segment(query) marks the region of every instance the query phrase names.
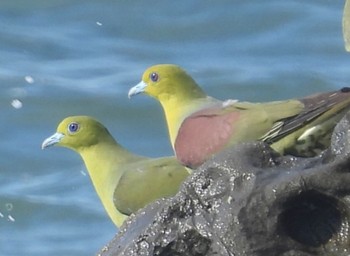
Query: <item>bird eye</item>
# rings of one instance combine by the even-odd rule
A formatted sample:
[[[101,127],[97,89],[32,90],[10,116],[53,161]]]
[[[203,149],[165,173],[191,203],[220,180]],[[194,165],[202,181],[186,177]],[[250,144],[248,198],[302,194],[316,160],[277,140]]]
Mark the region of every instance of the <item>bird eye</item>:
[[[70,133],[74,133],[78,131],[79,129],[79,124],[77,123],[73,122],[69,124],[68,128]]]
[[[155,72],[154,72],[150,74],[150,78],[153,82],[157,82],[159,77],[157,73]]]

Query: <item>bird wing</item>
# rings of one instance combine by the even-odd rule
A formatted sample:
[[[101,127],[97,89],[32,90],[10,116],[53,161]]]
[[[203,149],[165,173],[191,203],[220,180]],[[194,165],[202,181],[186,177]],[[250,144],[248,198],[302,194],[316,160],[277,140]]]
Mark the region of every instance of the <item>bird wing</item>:
[[[177,158],[183,164],[192,168],[196,168],[212,155],[231,145],[239,142],[252,141],[257,140],[271,129],[277,121],[297,115],[303,108],[303,104],[295,100],[288,101],[279,101],[267,103],[256,103],[256,104],[245,102],[225,102],[221,105],[201,110],[191,115],[185,119],[181,125],[176,138],[174,146]]]
[[[125,168],[125,172],[120,179],[118,184],[114,192],[114,204],[117,209],[124,214],[129,215],[144,207],[148,204],[158,199],[175,195],[178,190],[180,185],[189,174],[186,168],[179,164],[177,160],[173,157],[167,157],[163,158],[159,158],[140,161],[131,164],[127,164],[122,168]]]
[[[342,88],[341,90],[309,96],[298,100],[278,101],[266,103],[230,102],[225,102],[220,105],[200,110],[194,113],[188,117],[182,122],[175,140],[174,147],[178,160],[183,164],[192,168],[196,168],[205,161],[212,155],[235,143],[260,140],[277,146],[276,142],[281,145],[275,147],[283,151],[283,148],[291,146],[295,144],[296,140],[306,132],[309,136],[309,132],[321,134],[328,134],[330,129],[334,127],[336,121],[340,120],[341,114],[349,109],[350,101],[350,88]]]
[[[312,124],[315,126],[338,114],[340,112],[349,108],[350,100],[350,88],[345,87],[338,91],[317,94],[304,98],[298,100],[303,103],[304,107],[302,111],[297,115],[282,119],[275,123],[271,130],[263,136],[262,136],[261,140],[271,144],[279,140],[289,134],[295,131],[304,127],[316,119],[320,117],[319,121]]]

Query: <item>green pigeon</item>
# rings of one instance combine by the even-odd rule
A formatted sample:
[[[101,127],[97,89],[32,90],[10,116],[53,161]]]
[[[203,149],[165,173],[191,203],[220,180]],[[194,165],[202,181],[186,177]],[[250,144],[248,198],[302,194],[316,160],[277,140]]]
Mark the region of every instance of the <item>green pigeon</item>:
[[[64,119],[58,126],[56,133],[44,140],[42,144],[43,149],[53,145],[69,148],[79,153],[84,162],[96,191],[105,209],[110,217],[118,228],[127,217],[127,216],[157,199],[168,197],[175,195],[184,179],[189,175],[188,170],[179,163],[175,157],[150,158],[133,154],[118,144],[109,132],[101,123],[89,116],[72,116]]]
[[[208,96],[184,70],[178,66],[170,64],[161,64],[150,67],[144,72],[141,82],[130,89],[128,94],[129,98],[140,93],[144,93],[158,100],[161,104],[164,110],[172,146],[178,159],[182,164],[191,168],[196,168],[215,154],[230,146],[239,142],[255,141],[259,140],[267,142],[273,148],[282,154],[289,154],[307,157],[314,156],[329,145],[331,133],[335,125],[350,108],[350,88],[343,88],[337,91],[317,94],[305,98],[259,103],[241,102],[237,100],[230,100],[222,101]]]

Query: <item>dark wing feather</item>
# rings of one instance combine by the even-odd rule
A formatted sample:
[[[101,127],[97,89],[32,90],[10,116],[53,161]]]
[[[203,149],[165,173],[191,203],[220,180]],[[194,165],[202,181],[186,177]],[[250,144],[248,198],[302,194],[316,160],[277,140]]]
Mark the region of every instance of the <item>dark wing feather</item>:
[[[304,126],[338,105],[339,109],[333,113],[334,115],[348,107],[350,102],[350,88],[344,86],[341,90],[313,95],[305,98],[299,99],[304,105],[304,110],[298,115],[281,120],[275,124],[273,128],[265,135],[261,139],[262,141],[266,141],[267,143],[271,143],[275,142],[296,130]]]

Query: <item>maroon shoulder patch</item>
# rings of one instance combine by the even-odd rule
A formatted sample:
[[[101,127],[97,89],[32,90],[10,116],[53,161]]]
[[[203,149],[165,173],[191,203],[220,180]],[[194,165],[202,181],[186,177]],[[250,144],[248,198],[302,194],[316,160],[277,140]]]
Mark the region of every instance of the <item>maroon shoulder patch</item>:
[[[226,113],[222,113],[221,108],[219,109],[206,109],[195,113],[185,119],[181,125],[176,138],[174,148],[175,148],[176,156],[180,162],[184,165],[192,168],[196,168],[213,155],[223,149],[229,141],[234,131],[233,125],[239,117],[239,111],[233,111]]]

